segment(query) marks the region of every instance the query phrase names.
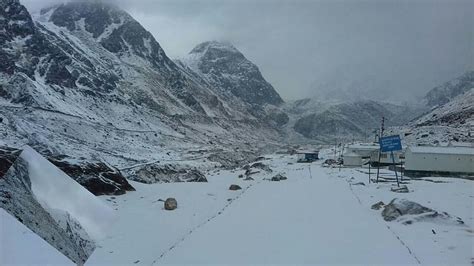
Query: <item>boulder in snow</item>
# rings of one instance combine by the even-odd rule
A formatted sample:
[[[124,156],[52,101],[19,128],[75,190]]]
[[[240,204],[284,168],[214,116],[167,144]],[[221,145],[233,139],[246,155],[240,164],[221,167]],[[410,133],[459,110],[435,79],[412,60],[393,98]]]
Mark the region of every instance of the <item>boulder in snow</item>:
[[[281,174],[278,174],[274,176],[269,180],[274,181],[278,181],[287,180],[287,177]]]
[[[167,198],[165,202],[164,203],[164,209],[167,210],[175,210],[177,208],[177,204],[178,204],[176,199],[174,198]]]
[[[379,210],[383,207],[385,206],[384,202],[380,201],[376,203],[371,206],[371,209],[375,210]]]
[[[385,206],[383,212],[382,210],[382,215],[385,221],[392,221],[404,215],[417,215],[432,212],[436,212],[431,209],[414,202],[404,199],[400,199],[394,198],[389,204]]]
[[[230,184],[229,190],[236,191],[237,190],[241,190],[242,189],[239,185],[233,184],[231,186]]]
[[[391,190],[392,192],[401,193],[409,193],[409,190],[407,186],[405,184],[404,186],[398,187],[392,187]]]

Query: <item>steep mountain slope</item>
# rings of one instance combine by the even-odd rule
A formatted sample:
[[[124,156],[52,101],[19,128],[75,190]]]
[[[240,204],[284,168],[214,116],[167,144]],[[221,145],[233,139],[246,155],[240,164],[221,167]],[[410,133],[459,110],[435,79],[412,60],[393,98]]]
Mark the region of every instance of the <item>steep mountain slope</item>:
[[[197,73],[222,93],[229,95],[230,93],[250,104],[256,104],[260,105],[265,104],[278,105],[284,102],[273,87],[264,79],[257,66],[251,62],[239,51],[231,44],[213,41],[209,41],[198,45],[185,57],[178,61],[185,65]]]
[[[448,102],[453,99],[457,96],[466,92],[474,88],[474,71],[469,71],[459,77],[434,88],[428,92],[424,98],[426,104],[430,107],[440,106]]]
[[[216,146],[232,152],[236,146],[258,147],[280,138],[272,119],[267,119],[270,113],[265,105],[251,104],[236,96],[228,97],[212,84],[169,59],[154,37],[129,15],[116,7],[98,2],[71,2],[43,10],[32,18],[26,9],[16,0],[7,0],[0,3],[0,124],[0,135],[6,144],[16,147],[26,144],[33,146],[43,154],[56,158],[68,157],[70,163],[76,159],[108,164],[121,168],[151,162],[180,160],[185,149],[211,149]],[[250,92],[254,82],[238,84],[243,92]],[[272,102],[282,102],[278,95]]]
[[[463,93],[461,93],[447,102],[433,109],[428,113],[416,120],[415,123],[418,126],[434,125],[445,126],[450,126],[454,127],[463,126],[470,127],[474,126],[474,84],[472,84],[471,89],[467,90]]]

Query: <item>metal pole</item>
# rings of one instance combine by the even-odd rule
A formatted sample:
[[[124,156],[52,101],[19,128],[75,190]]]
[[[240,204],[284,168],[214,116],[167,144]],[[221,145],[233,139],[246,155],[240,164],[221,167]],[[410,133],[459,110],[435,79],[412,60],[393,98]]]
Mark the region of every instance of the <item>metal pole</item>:
[[[396,177],[397,183],[398,188],[400,186],[397,172],[396,167],[395,161],[394,158],[393,151],[391,151],[391,156],[393,164]]]
[[[379,175],[380,165],[381,153],[381,149],[379,149],[378,156],[377,172],[376,183],[378,183]]]
[[[368,173],[369,177],[369,185],[371,182],[371,161],[369,158],[369,175]]]

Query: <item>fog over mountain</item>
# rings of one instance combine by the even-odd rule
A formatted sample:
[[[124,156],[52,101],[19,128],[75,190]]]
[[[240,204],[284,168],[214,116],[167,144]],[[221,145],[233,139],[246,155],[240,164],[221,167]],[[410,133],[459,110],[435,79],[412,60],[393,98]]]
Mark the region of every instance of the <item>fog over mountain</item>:
[[[319,95],[318,91],[335,88],[368,92],[383,91],[384,98],[398,101],[411,100],[413,96],[421,96],[436,85],[456,77],[473,68],[473,31],[474,19],[471,14],[474,7],[473,1],[325,1],[288,0],[267,1],[227,0],[223,1],[207,0],[190,1],[110,0],[126,10],[152,33],[171,58],[184,56],[197,44],[209,40],[228,41],[232,43],[261,68],[262,73],[285,99],[297,99]],[[30,9],[36,9],[62,0],[24,0],[24,4]]]

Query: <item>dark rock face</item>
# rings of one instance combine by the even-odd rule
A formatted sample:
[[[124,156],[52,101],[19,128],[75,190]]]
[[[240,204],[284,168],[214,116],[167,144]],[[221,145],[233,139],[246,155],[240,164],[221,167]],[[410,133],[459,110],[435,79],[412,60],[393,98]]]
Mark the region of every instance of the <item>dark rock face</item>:
[[[174,198],[168,198],[164,203],[164,209],[167,210],[175,210],[177,208],[178,204],[176,199]]]
[[[259,70],[253,63],[246,59],[244,55],[231,45],[226,43],[212,42],[206,42],[196,46],[190,53],[191,56],[197,55],[201,57],[197,65],[198,71],[204,75],[215,87],[220,89],[225,92],[229,92],[248,103],[261,105],[266,104],[278,105],[284,102],[270,84],[264,79]]]
[[[49,157],[48,160],[87,189],[96,196],[103,195],[119,195],[124,194],[128,191],[134,191],[135,189],[131,186],[123,175],[117,170],[101,162],[88,162],[72,163],[61,159]]]
[[[207,182],[205,175],[197,169],[191,169],[178,165],[167,164],[163,165],[155,164],[150,164],[132,171],[129,176],[129,179],[139,182],[144,183],[160,183],[183,182]]]
[[[0,178],[2,178],[7,172],[17,159],[21,152],[21,150],[19,150],[7,147],[1,147],[0,145]]]

